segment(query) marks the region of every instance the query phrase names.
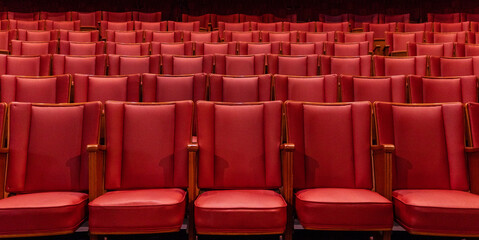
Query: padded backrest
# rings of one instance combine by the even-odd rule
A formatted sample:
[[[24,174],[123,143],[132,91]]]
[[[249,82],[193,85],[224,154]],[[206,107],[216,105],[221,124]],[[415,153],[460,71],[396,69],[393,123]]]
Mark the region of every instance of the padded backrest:
[[[194,48],[192,42],[180,43],[179,42],[175,43],[168,43],[152,42],[151,45],[151,53],[154,54],[159,54],[180,55],[193,55]],[[150,44],[146,43],[141,43],[143,44],[147,44],[145,45],[146,47]]]
[[[470,29],[470,22],[466,22],[448,23],[441,23],[437,22],[435,23],[434,24],[434,31],[437,32],[454,32],[469,31]]]
[[[198,139],[199,149],[198,172],[198,188],[223,189],[268,189],[281,187],[281,166],[279,146],[281,139],[281,102],[279,101],[244,104],[219,103],[202,101],[197,101],[198,121]]]
[[[109,69],[109,75],[125,75],[141,73],[154,73],[158,74],[160,71],[160,55],[136,56],[110,55],[108,55]]]
[[[145,42],[151,42],[149,41],[157,42],[168,43],[179,42],[181,41],[182,33],[178,31],[152,31],[146,30],[145,33]]]
[[[335,40],[335,32],[333,31],[329,32],[311,32],[299,33],[299,38],[300,42],[323,42],[330,41],[334,42]]]
[[[73,21],[56,21],[46,20],[45,23],[45,29],[48,30],[65,30],[76,31],[80,31],[80,22],[79,20]]]
[[[122,101],[139,102],[140,100],[140,86],[141,74],[134,74],[122,76],[99,76],[79,74],[74,74],[74,102],[81,102],[100,101],[104,103],[108,100]]]
[[[200,23],[199,21],[189,22],[180,22],[168,21],[168,31],[199,31],[200,29]]]
[[[143,38],[144,32],[140,30],[138,31],[117,31],[107,30],[106,33],[106,40],[111,42],[128,43],[139,43],[143,42]]]
[[[248,55],[224,55],[216,54],[215,57],[215,73],[221,74],[232,75],[257,75],[265,73],[265,64],[266,58],[264,54]]]
[[[442,76],[446,77],[451,76],[458,76],[479,75],[479,61],[478,57],[465,57],[461,58],[459,57],[455,58],[437,57],[430,57],[430,68],[431,76]]]
[[[218,31],[206,32],[188,32],[184,31],[183,34],[184,34],[183,39],[184,41],[203,42],[201,43],[212,42],[218,42],[219,35]]]
[[[368,189],[372,188],[372,180],[370,151],[371,137],[370,133],[371,119],[371,107],[369,102],[362,102],[326,105],[287,101],[286,104],[287,141],[295,144],[295,150],[293,154],[293,165],[294,187],[298,189],[323,187],[342,188],[361,188]]]
[[[429,22],[433,22],[450,23],[456,23],[461,21],[461,13],[447,13],[443,14],[437,13],[429,13],[427,14],[428,20]]]
[[[167,31],[167,23],[166,21],[156,22],[146,22],[136,21],[134,22],[135,30],[142,30],[159,31]]]
[[[425,23],[397,23],[398,32],[407,32],[426,31],[432,31],[433,29],[433,23],[431,22],[427,22]]]
[[[230,31],[226,30],[228,31],[224,31],[224,41],[227,42],[235,41],[246,42],[259,42],[260,40],[260,32],[258,31],[250,31],[242,32],[234,31]]]
[[[361,41],[363,42],[350,42],[346,43],[326,42],[325,45],[325,54],[327,55],[338,56],[355,56],[368,55],[369,53],[369,42],[365,41]]]
[[[161,104],[152,104],[112,102],[107,102],[105,111],[106,141],[107,150],[105,166],[105,188],[110,190],[117,189],[137,189],[175,187],[187,188],[188,178],[188,156],[187,145],[191,142],[193,113],[193,101],[181,101]]]
[[[423,55],[434,56],[440,56],[453,57],[454,51],[454,43],[450,42],[446,43],[409,43],[407,44],[408,56],[419,56]]]
[[[73,74],[77,73],[82,74],[101,75],[105,75],[106,71],[106,55],[83,56],[63,55],[59,54],[55,54],[53,57],[53,62],[52,71],[54,75],[69,73],[67,74]]]
[[[199,100],[206,100],[206,95],[207,75],[203,73],[200,73],[188,75],[160,75],[146,73],[142,75],[142,102],[163,102],[187,100],[192,100],[195,102]]]
[[[317,75],[318,71],[319,56],[317,54],[305,55],[285,55],[270,54],[268,57],[268,72],[274,74],[292,75],[299,76],[313,76]]]
[[[272,75],[269,74],[252,76],[229,76],[225,75],[211,74],[209,77],[209,101],[228,102],[247,102],[270,101],[272,98],[271,93],[272,79]]]
[[[348,22],[334,23],[324,23],[318,22],[317,29],[318,32],[328,32],[332,31],[341,32],[349,32],[349,24]]]
[[[25,76],[45,76],[50,75],[50,67],[51,55],[27,56],[5,55],[0,55],[0,74],[20,75]]]
[[[387,77],[359,77],[347,75],[342,75],[340,80],[341,86],[341,92],[342,102],[364,101],[368,101],[372,102],[379,101],[407,103],[406,94],[406,75],[398,75]]]
[[[106,52],[107,54],[128,55],[138,56],[143,55],[149,55],[150,53],[150,43],[126,43],[110,42],[106,42]]]
[[[336,102],[338,97],[338,76],[335,74],[320,76],[296,76],[280,75],[274,75],[274,80],[275,100],[279,100],[284,101],[289,100],[313,102]]]
[[[467,34],[466,32],[426,32],[426,41],[430,43],[449,43],[453,42],[464,43],[466,42]]]
[[[70,98],[71,76],[67,74],[65,75],[43,77],[25,77],[10,75],[2,75],[0,78],[0,98],[1,102],[23,102],[46,103],[68,103]]]
[[[103,18],[103,20],[108,21],[116,22],[120,22],[131,21],[132,19],[132,12],[116,12],[104,11],[102,12]]]
[[[90,27],[97,27],[97,24],[100,20],[101,22],[101,11],[98,11],[94,12],[72,12],[72,20],[80,20],[80,22],[81,26]]]
[[[162,12],[140,12],[134,11],[133,14],[133,19],[135,20],[147,22],[160,22],[162,17]]]
[[[200,27],[204,28],[208,28],[208,26],[211,21],[211,14],[206,14],[198,16],[195,16],[187,14],[182,14],[182,21],[184,22],[188,22],[199,21],[200,23]]]
[[[99,32],[98,30],[86,31],[65,31],[61,30],[60,33],[60,40],[70,41],[79,42],[95,42],[99,40]]]
[[[469,122],[470,131],[470,138],[469,140],[473,142],[469,143],[474,147],[475,147],[479,146],[479,103],[468,103],[467,105],[466,103],[467,114]]]
[[[71,19],[71,12],[40,12],[40,19],[46,20],[61,21],[70,21]]]
[[[18,32],[18,40],[29,41],[46,41],[57,40],[57,32],[55,31],[34,30],[27,30],[19,29]]]
[[[297,42],[298,40],[298,32],[296,31],[292,31],[288,32],[261,32],[261,41],[264,42]]]
[[[0,31],[0,51],[8,51],[9,49],[10,39],[9,35],[10,31]]]
[[[167,74],[180,75],[185,74],[206,73],[212,73],[213,69],[213,55],[195,56],[180,56],[166,55],[162,55],[162,68],[163,74]]]
[[[408,23],[410,20],[410,14],[408,13],[406,14],[388,15],[384,15],[384,22],[387,23],[392,23],[399,22]]]
[[[393,156],[393,189],[441,189],[468,190],[468,180],[464,150],[464,118],[463,105],[459,103],[426,105],[404,105],[389,103],[375,102],[375,115],[377,119],[377,138],[378,144],[395,144],[395,149]]]
[[[57,53],[58,45],[58,41],[36,42],[25,41],[17,40],[12,40],[11,43],[12,51],[11,49],[11,54],[14,55],[40,55],[53,54]]]
[[[14,29],[33,30],[42,30],[44,29],[45,21],[31,20],[8,20],[7,24],[8,22],[9,29]]]
[[[227,54],[232,54],[232,55],[236,54],[237,48],[236,50],[237,46],[236,42],[231,42],[227,43],[221,42],[210,43],[206,42],[205,43],[197,42],[194,45],[195,51],[195,55],[205,55],[222,54],[226,55]]]
[[[324,75],[325,74],[340,74],[349,75],[370,76],[371,74],[371,55],[366,55],[355,57],[340,57],[328,56],[324,55],[320,57],[320,74]]]
[[[403,51],[407,51],[407,43],[419,43],[423,42],[424,36],[424,32],[415,32],[395,33],[387,32],[386,35],[386,44],[390,46],[391,46],[391,50],[392,52]]]
[[[465,103],[470,102],[477,102],[477,78],[475,75],[471,76],[454,77],[444,78],[445,77],[438,78],[413,75],[409,79],[409,85],[411,100],[412,103],[431,103],[454,102],[461,102]]]
[[[60,54],[69,55],[84,55],[82,56],[95,55],[104,54],[105,52],[105,42],[101,41],[95,42],[82,42],[64,41],[60,41],[60,45],[59,50],[60,50]]]
[[[371,32],[375,33],[373,35],[374,39],[385,39],[385,32],[395,32],[396,30],[396,24],[395,22],[393,23],[382,23],[378,24],[370,23],[363,23],[363,26],[362,26],[365,32]]]
[[[312,32],[316,32],[316,22],[310,22],[298,23],[288,22],[284,22],[283,25],[283,31],[295,31]]]
[[[427,71],[427,56],[403,57],[387,57],[375,55],[374,57],[373,55],[375,74],[377,76],[381,76],[404,75],[414,74],[421,75],[426,75]]]
[[[9,155],[6,191],[14,193],[23,193],[53,191],[88,191],[88,155],[86,150],[87,144],[99,144],[99,131],[101,108],[101,103],[95,102],[80,104],[56,105],[40,105],[16,102],[10,104],[9,133]]]
[[[280,43],[272,43],[264,42],[266,43],[260,42],[262,43],[239,43],[239,53],[240,55],[257,54],[269,54],[273,52],[274,51],[275,53],[279,53],[280,49]]]

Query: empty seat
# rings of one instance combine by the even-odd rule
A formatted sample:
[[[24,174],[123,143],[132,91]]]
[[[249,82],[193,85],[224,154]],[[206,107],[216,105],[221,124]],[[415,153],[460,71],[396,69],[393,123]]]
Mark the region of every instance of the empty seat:
[[[53,75],[64,74],[73,74],[77,73],[81,74],[100,75],[106,75],[106,55],[76,56],[72,55],[54,54],[52,62],[52,71]]]
[[[392,14],[394,15],[388,14],[382,14],[382,17],[380,14],[380,23],[395,23],[400,22],[405,23],[409,23],[410,19],[410,14],[408,13],[404,14]]]
[[[219,40],[219,35],[218,31],[206,32],[197,32],[183,31],[183,41],[203,42],[218,42]]]
[[[27,76],[46,76],[50,75],[50,69],[51,55],[27,56],[5,55],[0,55],[0,75],[5,74]]]
[[[134,21],[134,29],[136,30],[140,30],[159,31],[167,31],[168,26],[167,21],[155,22],[148,22]],[[171,31],[173,31],[172,29]]]
[[[426,42],[431,43],[449,43],[453,42],[464,43],[466,42],[467,34],[466,32],[426,32],[425,37],[426,35]]]
[[[377,183],[386,179],[383,175],[378,176],[377,173],[387,170],[376,166],[373,168],[371,156],[371,105],[367,102],[361,102],[337,104],[293,102],[285,102],[288,144],[294,144],[293,161],[293,173],[295,192],[295,209],[300,223],[306,229],[315,230],[384,231],[384,239],[389,239],[393,224],[393,206],[387,195],[377,189],[373,192],[373,175]]]
[[[187,14],[182,14],[182,21],[185,22],[192,22],[199,21],[200,23],[200,28],[203,30],[209,29],[209,25],[211,24],[211,14],[206,14],[198,16],[191,15]]]
[[[268,73],[275,74],[279,74],[301,76],[314,76],[318,74],[318,70],[319,58],[317,54],[305,55],[287,55],[270,54],[268,57]]]
[[[396,221],[410,233],[443,236],[457,236],[462,237],[479,235],[479,229],[475,223],[479,220],[479,196],[469,192],[468,172],[464,142],[464,108],[461,103],[412,105],[376,102],[374,107],[377,124],[378,135],[377,140],[379,145],[385,145],[392,150],[381,155],[386,157],[394,170],[392,177],[392,196]]]
[[[370,43],[366,41],[361,42],[340,43],[332,42],[326,42],[325,45],[325,55],[338,56],[355,56],[368,55],[370,51],[369,52],[369,47]]]
[[[213,63],[214,57],[213,55],[195,56],[182,56],[166,55],[162,55],[162,73],[165,74],[181,75],[184,74],[207,73],[213,73]]]
[[[161,60],[159,55],[136,56],[114,55],[108,55],[108,60],[109,66],[108,75],[123,75],[149,73],[156,73],[156,74],[160,73],[160,64]]]
[[[215,29],[219,28],[218,27],[218,22],[239,23],[240,18],[239,14],[221,15],[216,14],[212,14],[211,17],[212,28]]]
[[[193,55],[193,51],[194,51],[192,42],[180,43],[169,43],[151,42],[151,54],[160,54],[181,55]]]
[[[229,43],[221,42],[216,42],[212,43],[206,42],[197,42],[194,44],[195,48],[195,55],[201,55],[222,54],[226,54],[233,55],[237,53],[237,43],[235,42],[227,42]]]
[[[349,20],[349,14],[332,15],[320,14],[319,17],[319,21],[322,22],[331,23],[348,22]]]
[[[408,32],[427,31],[432,31],[433,29],[433,23],[431,22],[428,22],[424,23],[397,23],[397,28],[398,32]]]
[[[350,14],[349,19],[349,20],[352,24],[352,28],[361,28],[363,27],[363,23],[367,23],[378,24],[379,22],[379,14],[361,15],[354,14]]]
[[[0,102],[23,102],[46,103],[68,103],[70,99],[71,75],[67,74],[63,75],[35,77],[9,75],[2,75],[0,78]]]
[[[8,19],[17,20],[38,20],[39,18],[40,13],[38,12],[20,12],[8,11],[7,13],[7,17]]]
[[[167,22],[168,26],[168,31],[199,31],[200,29],[200,23],[199,21],[191,22],[179,22],[169,21]]]
[[[337,102],[338,98],[338,77],[336,74],[317,76],[296,76],[276,74],[274,77],[274,84],[275,100],[279,100],[284,101],[289,100],[313,102]]]
[[[407,103],[406,92],[406,75],[399,75],[383,77],[384,76],[374,77],[365,77],[357,76],[343,75],[340,77],[341,91],[341,98],[342,102],[368,101],[372,103],[376,101],[380,101],[402,103]]]
[[[114,22],[104,21],[100,21],[100,32],[102,39],[106,39],[107,35],[107,30],[112,31],[130,31],[134,30],[134,23],[133,21],[121,22]]]
[[[269,42],[251,43],[239,42],[238,45],[238,51],[240,55],[244,55],[265,54],[272,54],[270,53],[278,54],[280,53],[280,49],[282,44],[279,42]]]
[[[174,101],[191,100],[195,102],[199,100],[206,100],[207,79],[207,75],[204,73],[177,75],[162,75],[146,73],[142,75],[142,102],[167,102]]]
[[[88,192],[88,161],[87,144],[98,144],[99,140],[100,125],[101,103],[95,102],[80,104],[37,104],[16,102],[11,103],[8,146],[4,151],[9,153],[7,176],[5,191],[16,195],[0,200],[1,216],[0,233],[2,237],[43,236],[73,233],[87,217]]]
[[[455,46],[455,56],[458,57],[462,57],[479,56],[479,44],[468,44],[456,43]]]
[[[461,21],[461,14],[459,13],[447,13],[443,14],[437,13],[429,13],[427,14],[428,22],[453,23],[457,23]]]
[[[478,103],[471,103],[466,103],[466,114],[468,125],[467,132],[471,134],[469,134],[467,136],[468,147],[466,147],[466,151],[469,152],[467,156],[468,158],[468,167],[470,179],[470,192],[477,194],[479,189],[478,180],[476,176],[478,176],[477,154],[477,150],[479,142],[478,133],[479,135],[478,126],[479,121],[478,117],[479,112]]]
[[[104,54],[105,52],[105,42],[101,41],[95,42],[87,42],[65,41],[60,41],[59,52],[60,54],[67,55],[95,55]]]
[[[462,76],[475,75],[479,75],[479,67],[478,63],[479,61],[479,57],[457,57],[453,58],[441,57],[435,57],[433,55],[430,59],[430,76],[441,76],[445,77],[452,76]]]
[[[12,31],[0,31],[0,53],[7,53],[8,55],[10,48],[10,42],[13,38],[14,40],[14,36],[10,35],[10,32]]]
[[[340,42],[348,43],[355,42],[368,42],[368,48],[370,52],[372,52],[374,48],[374,33],[372,32],[356,32],[352,33],[344,32],[338,32],[337,35],[337,41]]]
[[[375,40],[381,40],[385,39],[385,32],[395,32],[396,30],[396,23],[385,23],[379,24],[367,23],[363,23],[363,25],[362,27],[365,32],[372,32],[374,33],[373,36]]]
[[[328,23],[319,22],[317,24],[317,31],[320,32],[338,31],[339,32],[348,32],[350,31],[349,22]]]
[[[34,21],[18,20],[2,20],[2,29],[9,30],[15,29],[34,30],[44,30],[45,28],[45,21],[33,20]]]
[[[74,12],[76,11],[72,12],[72,20],[80,20],[80,26],[84,28],[90,28],[96,29],[98,24],[102,19],[101,15],[101,11],[89,12]]]
[[[98,189],[107,188],[107,193],[98,192],[99,196],[89,203],[89,226],[91,234],[140,234],[179,231],[183,221],[187,202],[185,190],[188,186],[188,145],[191,141],[191,131],[193,115],[193,101],[183,101],[167,103],[137,103],[107,102],[105,112],[106,139],[118,139],[106,143],[106,158],[99,163],[105,164],[105,174],[104,181],[99,181]],[[143,145],[147,141],[149,146]]]
[[[215,73],[219,74],[232,75],[257,75],[265,73],[265,67],[266,59],[265,54],[245,55],[226,55],[216,54],[215,57]]]
[[[328,56],[324,55],[320,57],[320,74],[324,75],[329,74],[359,75],[360,76],[371,76],[371,56],[367,55],[360,56],[354,57],[342,57]]]
[[[148,22],[160,22],[162,19],[162,12],[142,12],[134,11],[133,14],[133,20],[137,21]]]
[[[220,34],[220,37],[224,38],[223,37],[223,32],[226,31],[250,31],[251,29],[250,22],[233,23],[225,22],[218,22],[218,30]]]
[[[58,33],[55,31],[34,30],[27,30],[19,29],[18,32],[18,40],[27,41],[47,41],[58,40]]]
[[[399,57],[388,57],[375,55],[373,56],[374,64],[375,75],[378,76],[406,75],[414,74],[423,76],[427,74],[427,70],[428,64],[426,56]]]
[[[181,31],[153,31],[147,30],[145,31],[144,32],[144,41],[147,42],[159,42],[166,43],[181,42],[183,37],[183,32]]]
[[[428,77],[413,75],[409,77],[409,84],[411,103],[431,103],[454,102],[461,102],[465,103],[470,102],[477,102],[477,77],[474,75],[470,76],[452,77]]]
[[[227,75],[211,74],[209,77],[209,101],[226,102],[249,102],[268,101],[272,100],[271,92],[272,80],[272,75],[268,74],[261,75],[239,76],[231,76]]]
[[[424,40],[424,32],[404,32],[399,33],[395,32],[386,32],[385,37],[386,35],[386,46],[389,50],[390,55],[406,55],[407,51],[407,43],[422,43]]]
[[[283,22],[267,22],[269,23],[261,22],[251,22],[251,30],[265,31],[274,32],[279,32],[283,31]]]
[[[60,21],[71,21],[72,16],[71,12],[52,12],[42,11],[39,16],[41,20],[45,20]]]
[[[283,32],[268,32],[265,31],[261,32],[261,37],[260,37],[262,42],[298,42],[299,33],[297,31]]]
[[[74,94],[73,102],[83,102],[100,101],[104,103],[108,100],[138,102],[140,101],[140,85],[141,75],[139,74],[108,76],[101,75],[99,76],[94,75],[78,74],[73,74]]]
[[[244,14],[240,14],[240,22],[265,22],[264,15],[252,15]]]
[[[45,30],[65,30],[76,31],[80,31],[80,22],[79,20],[73,21],[58,21],[46,20],[45,23]]]
[[[335,32],[333,31],[329,31],[331,32],[299,32],[299,42],[324,42],[328,41],[333,42],[335,41]]]
[[[283,22],[283,31],[297,31],[310,32],[314,32],[319,31],[317,32],[322,32],[322,30],[316,29],[316,22],[295,23],[290,22]]]
[[[107,54],[128,55],[149,55],[150,53],[150,43],[126,43],[110,42],[106,42],[106,52]]]
[[[463,16],[463,21],[468,21],[479,22],[479,14],[475,13],[464,13],[462,14]]]
[[[14,55],[36,55],[53,54],[57,53],[58,49],[58,41],[52,41],[42,42],[30,41],[12,40],[11,43],[11,54]]]
[[[284,234],[288,217],[287,209],[288,203],[284,199],[290,199],[288,192],[293,190],[287,183],[287,174],[282,179],[281,170],[280,146],[281,142],[281,101],[244,104],[221,103],[198,101],[197,105],[198,119],[198,140],[200,138],[198,166],[198,188],[211,190],[200,193],[194,202],[194,222],[197,234],[219,235],[224,234],[235,235]],[[282,195],[272,190],[282,186],[284,190]],[[214,166],[213,160],[221,158],[221,166]],[[250,149],[245,151],[239,149]]]
[[[99,31],[97,30],[93,30],[91,31],[60,31],[59,36],[60,36],[60,40],[70,41],[81,42],[95,42],[99,41]]]
[[[322,55],[324,54],[324,46],[325,42],[311,42],[299,43],[295,43],[283,42],[285,43],[281,43],[281,54],[284,55],[309,55],[313,54]],[[273,48],[272,54],[277,54]]]
[[[408,43],[407,46],[408,56],[419,56],[424,55],[435,56],[439,56],[453,57],[454,53],[454,43],[452,42],[449,42],[445,43]]]
[[[434,32],[453,32],[470,31],[471,27],[471,23],[469,22],[448,23],[447,23],[435,22],[434,25]]]
[[[111,42],[126,43],[142,43],[143,41],[144,36],[144,32],[140,30],[138,31],[111,31],[110,30],[106,31],[107,35],[106,36],[106,40]]]
[[[235,32],[237,31],[224,31],[224,41],[227,42],[235,41],[248,42],[259,42],[260,40],[260,32],[258,31],[237,32]]]
[[[106,21],[115,22],[124,22],[133,20],[133,13],[128,11],[129,12],[118,12],[102,11],[102,20]]]

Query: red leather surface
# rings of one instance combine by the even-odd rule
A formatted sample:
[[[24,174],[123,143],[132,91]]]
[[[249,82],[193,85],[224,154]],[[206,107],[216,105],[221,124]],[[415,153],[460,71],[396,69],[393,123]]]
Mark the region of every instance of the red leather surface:
[[[271,101],[271,95],[272,75],[260,75],[248,77],[239,76],[231,77],[222,75],[212,74],[210,77],[210,100],[213,101],[236,102],[246,102],[267,101]]]
[[[317,102],[337,102],[337,88],[338,82],[337,75],[334,74],[330,75],[313,77],[297,77],[282,75],[274,75],[275,99],[284,101],[289,100]]]
[[[0,79],[0,94],[2,102],[11,102],[15,101],[22,102],[55,103],[67,103],[69,100],[70,75],[61,75],[53,77],[44,78],[26,77],[19,77],[11,75],[2,75]]]
[[[454,78],[431,78],[416,76],[410,76],[411,101],[414,103],[424,103],[447,102],[462,102],[464,103],[477,101],[477,80],[476,76],[466,76]]]
[[[363,78],[344,75],[341,78],[341,96],[343,102],[358,101],[368,101],[372,102],[379,101],[406,103],[406,76],[402,75],[380,78]]]

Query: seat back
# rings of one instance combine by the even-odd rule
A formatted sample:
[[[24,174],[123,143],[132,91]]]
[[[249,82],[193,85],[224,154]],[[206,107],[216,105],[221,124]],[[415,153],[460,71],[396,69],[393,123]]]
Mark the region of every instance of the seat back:
[[[371,55],[365,55],[354,57],[341,57],[322,55],[324,56],[320,56],[320,74],[324,75],[327,74],[341,74],[348,75],[371,76]]]
[[[144,39],[144,32],[140,30],[138,31],[112,31],[108,30],[106,31],[107,35],[106,40],[111,42],[128,43],[142,43]]]
[[[226,55],[216,54],[215,57],[215,73],[219,74],[232,75],[257,75],[265,73],[265,66],[266,58],[264,54],[248,55]]]
[[[183,41],[202,42],[202,43],[211,42],[218,42],[219,40],[219,35],[218,31],[206,32],[197,32],[183,31]]]
[[[84,42],[64,41],[60,41],[59,51],[60,54],[69,55],[81,55],[85,56],[90,55],[96,55],[105,54],[105,42],[101,41],[95,42]]]
[[[235,42],[227,42],[229,43],[222,42],[218,42],[210,43],[206,42],[204,43],[200,42],[196,42],[194,45],[195,51],[195,55],[203,55],[224,54],[228,54],[233,55],[237,53],[237,43]]]
[[[198,123],[199,154],[198,167],[198,187],[212,189],[269,189],[281,187],[281,169],[280,152],[278,147],[281,141],[281,109],[282,105],[280,101],[253,103],[244,103],[238,104],[197,101]]]
[[[174,43],[168,43],[152,42],[151,45],[151,53],[154,54],[160,54],[181,55],[189,55],[189,56],[193,55],[194,48],[192,42]],[[148,47],[148,45],[150,44],[146,43]]]
[[[363,102],[330,104],[308,103],[288,101],[284,104],[286,108],[287,141],[295,144],[295,150],[293,154],[293,169],[294,185],[296,189],[324,187],[329,188],[359,188],[368,189],[372,188],[372,179],[370,150],[371,138],[371,107],[369,102]]]
[[[426,35],[426,42],[431,43],[449,43],[453,42],[464,43],[466,42],[467,34],[466,32],[426,32],[425,37]]]
[[[101,103],[95,102],[79,104],[45,105],[15,102],[10,104],[9,127],[9,155],[6,190],[11,193],[24,193],[54,191],[88,191],[88,155],[85,147],[90,144],[99,144]]]
[[[224,34],[224,41],[227,42],[235,41],[248,42],[259,42],[260,40],[260,32],[258,31],[248,31],[242,32],[225,30],[223,36]]]
[[[213,65],[214,57],[213,55],[195,56],[182,56],[166,55],[162,55],[162,73],[165,74],[181,75],[185,74],[206,73],[213,73]]]
[[[352,23],[352,27],[355,28],[362,28],[364,22],[365,23],[370,23],[375,24],[379,23],[379,14],[361,15],[354,14],[350,14],[350,20]]]
[[[169,21],[167,22],[168,26],[168,31],[199,31],[200,29],[200,23],[199,21],[189,22],[179,22]]]
[[[326,55],[337,56],[355,56],[368,55],[369,53],[369,49],[370,43],[366,41],[361,41],[363,42],[350,42],[346,43],[328,42],[325,43],[325,53]]]
[[[62,75],[41,77],[26,77],[11,75],[2,75],[0,78],[0,98],[1,102],[23,102],[46,103],[68,103],[70,99],[71,75],[66,74]]]
[[[413,75],[409,77],[409,84],[411,103],[432,103],[455,102],[461,102],[465,103],[470,102],[477,102],[478,99],[477,94],[477,76],[473,75],[472,76],[450,77],[428,77]]]
[[[453,32],[470,31],[471,27],[471,22],[467,22],[469,21],[465,22],[449,23],[446,23],[434,22],[434,31],[437,32]]]
[[[408,32],[427,31],[433,31],[433,23],[431,22],[427,22],[425,23],[397,23],[397,28],[398,32]]]
[[[479,75],[479,57],[456,57],[452,58],[444,57],[436,57],[432,56],[430,59],[430,76],[441,76],[445,77],[452,76],[462,76],[475,75]]]
[[[340,77],[341,93],[341,98],[342,102],[368,101],[372,103],[376,101],[394,102],[403,103],[407,103],[406,94],[406,75],[399,75],[384,77],[363,77],[357,76],[343,75]]]
[[[443,14],[437,13],[428,13],[427,16],[429,22],[451,23],[456,23],[461,21],[461,13],[447,13]]]
[[[59,37],[60,35],[60,40],[70,41],[81,42],[95,42],[99,41],[99,32],[98,30],[86,31],[66,31],[60,30]]]
[[[449,42],[447,43],[409,43],[407,44],[408,56],[422,56],[420,55],[436,56],[441,57],[439,56],[453,57],[454,53],[454,44],[453,42]]]
[[[122,101],[139,102],[140,100],[140,85],[141,75],[137,74],[114,76],[106,76],[102,75],[100,76],[80,74],[73,74],[73,82],[75,86],[74,91],[74,97],[73,101],[78,103],[82,102],[99,101],[104,103],[108,100]]]
[[[343,32],[349,32],[350,30],[350,26],[349,22],[328,23],[319,22],[317,24],[317,31],[320,32],[328,32],[332,31]]]
[[[167,102],[174,101],[191,100],[195,102],[199,100],[206,100],[206,94],[207,76],[205,73],[201,73],[185,75],[162,75],[146,73],[142,75],[142,102]]]
[[[279,74],[301,76],[314,76],[318,74],[319,57],[317,54],[307,55],[283,55],[271,54],[267,56],[268,58],[268,72],[272,74]]]
[[[375,102],[374,107],[377,130],[377,144],[393,144],[395,148],[393,155],[393,189],[440,189],[469,190],[468,179],[464,149],[464,115],[462,103],[419,105],[408,105],[391,103]]]
[[[247,102],[270,101],[272,98],[271,93],[272,79],[272,75],[268,74],[261,75],[241,76],[233,76],[214,74],[209,75],[209,101],[228,102]]]
[[[406,75],[412,74],[423,75],[427,75],[427,60],[428,60],[427,56],[400,57],[388,57],[375,55],[373,56],[374,64],[375,75],[378,76]]]
[[[96,28],[99,21],[101,21],[102,16],[101,11],[96,11],[94,12],[72,12],[72,20],[80,20],[80,26],[83,27]]]
[[[58,35],[56,31],[33,30],[27,30],[19,29],[18,32],[18,40],[27,41],[51,41],[56,40],[58,39]]]
[[[383,15],[383,19],[384,19],[382,22],[385,23],[395,23],[400,22],[405,23],[409,23],[410,19],[410,14],[408,13],[406,14],[388,15],[390,14]],[[380,21],[381,22],[381,19]]]
[[[181,31],[157,31],[145,30],[144,33],[144,38],[145,42],[159,42],[166,43],[181,42],[183,37],[183,32]]]
[[[140,30],[159,31],[167,31],[168,26],[167,21],[155,22],[148,22],[134,21],[134,29],[136,30]]]
[[[38,55],[53,54],[57,53],[58,49],[58,41],[54,41],[40,42],[30,41],[12,40],[11,43],[11,54],[14,55]]]
[[[309,22],[299,23],[287,22],[283,22],[283,31],[297,31],[310,32],[314,32],[319,31],[317,32],[322,32],[322,30],[320,31],[316,29],[316,22]]]
[[[401,33],[395,32],[387,32],[385,33],[386,39],[386,45],[389,45],[391,53],[400,52],[406,52],[407,50],[407,43],[422,43],[424,40],[424,32],[405,32]]]
[[[132,19],[133,13],[131,12],[119,12],[103,11],[102,14],[102,20],[106,21],[117,22],[124,22],[134,20]]]
[[[289,100],[313,102],[336,102],[338,99],[338,76],[335,74],[319,76],[293,76],[276,74],[274,77],[274,89],[275,95],[274,99],[284,101]]]
[[[373,32],[373,38],[376,39],[385,39],[385,32],[395,32],[396,30],[397,25],[394,21],[394,23],[382,23],[378,24],[370,23],[363,23],[362,27],[365,33],[366,32]]]
[[[156,74],[160,73],[160,60],[161,60],[159,55],[132,56],[118,55],[108,55],[109,69],[109,75],[126,75],[133,74],[152,73],[156,73]]]
[[[192,22],[199,21],[200,23],[200,28],[208,29],[209,25],[211,22],[211,14],[206,14],[198,16],[188,15],[190,14],[182,14],[182,21],[185,22]]]
[[[328,41],[333,42],[335,41],[335,32],[333,31],[329,31],[331,32],[299,32],[299,42],[324,42]]]
[[[324,54],[325,42],[320,42],[292,43],[286,42],[288,43],[281,43],[281,54],[286,55],[311,55],[313,54],[322,55]],[[276,54],[273,47],[273,54]]]
[[[80,22],[79,20],[73,21],[58,21],[46,20],[45,23],[45,29],[48,30],[65,30],[76,31],[80,31]]]
[[[25,76],[46,76],[50,75],[50,69],[51,55],[28,56],[6,55],[0,55],[0,74],[20,75]]]
[[[64,74],[73,74],[77,73],[81,74],[100,75],[106,75],[106,62],[107,60],[106,55],[78,56],[70,55],[54,54],[52,62],[52,69],[53,75]]]
[[[262,42],[298,42],[298,31],[293,31],[285,32],[287,31],[279,32],[272,32],[262,31],[260,37]]]
[[[133,20],[137,21],[148,22],[160,22],[162,19],[162,12],[142,12],[134,11],[133,14]]]

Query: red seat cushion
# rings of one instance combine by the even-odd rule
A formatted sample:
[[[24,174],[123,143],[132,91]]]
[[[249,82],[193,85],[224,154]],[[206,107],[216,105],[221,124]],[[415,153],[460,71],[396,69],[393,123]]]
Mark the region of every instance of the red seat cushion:
[[[396,221],[402,225],[407,230],[412,233],[419,233],[450,234],[463,236],[466,235],[479,235],[479,196],[468,192],[453,190],[397,190],[393,192],[393,200],[395,211]]]
[[[181,189],[174,188],[170,189],[153,189],[131,190],[111,191],[97,198],[89,204],[89,226],[90,232],[95,234],[110,233],[145,233],[166,232],[179,231],[184,219],[186,202],[185,200],[186,192]]]
[[[299,219],[304,228],[309,229],[327,229],[368,230],[391,229],[393,224],[393,216],[392,203],[388,200],[377,193],[366,189],[330,188],[316,188],[314,189],[305,189],[296,193],[296,211]]]
[[[269,190],[218,190],[216,191],[208,191],[199,195],[195,203],[195,221],[196,229],[199,234],[244,233],[260,233],[279,234],[284,232],[286,223],[286,203],[280,194]]]
[[[0,234],[3,238],[7,235],[19,234],[17,235],[28,234],[69,233],[74,232],[86,217],[86,207],[88,199],[88,195],[84,193],[72,192],[44,192],[42,193],[35,193],[19,195],[14,196],[0,200]]]

